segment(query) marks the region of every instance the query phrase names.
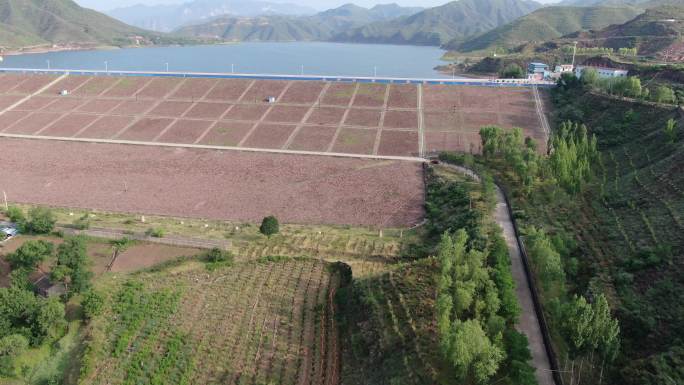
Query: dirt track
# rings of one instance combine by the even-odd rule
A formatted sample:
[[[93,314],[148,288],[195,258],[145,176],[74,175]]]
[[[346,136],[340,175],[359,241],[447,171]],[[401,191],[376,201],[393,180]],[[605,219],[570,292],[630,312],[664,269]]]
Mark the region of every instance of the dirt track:
[[[0,170],[0,189],[6,191],[10,201],[72,207],[80,207],[116,211],[254,222],[271,213],[287,223],[314,223],[392,226],[407,226],[419,222],[423,216],[423,186],[421,164],[413,162],[369,160],[311,156],[264,154],[225,151],[31,140],[0,138],[3,166]]]

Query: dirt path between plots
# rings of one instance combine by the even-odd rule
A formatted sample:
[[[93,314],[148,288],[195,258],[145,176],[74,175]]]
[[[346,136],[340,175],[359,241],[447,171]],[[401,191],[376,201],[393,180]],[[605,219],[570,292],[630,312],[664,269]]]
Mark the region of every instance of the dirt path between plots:
[[[495,220],[502,229],[504,238],[507,244],[511,261],[511,270],[516,286],[516,295],[522,310],[521,315],[516,328],[527,336],[532,357],[532,365],[536,369],[535,375],[539,385],[556,385],[552,374],[551,365],[541,325],[537,313],[530,284],[525,268],[522,253],[517,238],[516,232],[505,195],[499,186],[496,186],[497,194],[497,202],[495,214]],[[445,165],[466,174],[479,181],[479,176],[471,170],[456,165]]]

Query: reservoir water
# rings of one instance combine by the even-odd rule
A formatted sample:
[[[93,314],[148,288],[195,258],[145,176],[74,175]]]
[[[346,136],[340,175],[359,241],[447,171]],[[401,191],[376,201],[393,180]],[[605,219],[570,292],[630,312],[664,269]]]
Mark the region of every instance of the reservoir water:
[[[260,43],[248,42],[235,44],[114,49],[109,50],[69,51],[6,56],[0,66],[6,68],[40,68],[65,69],[151,71],[166,71],[168,66],[168,71],[199,72],[212,72],[256,74],[291,74],[394,77],[439,78],[449,77],[435,71],[434,67],[443,63],[440,59],[444,52],[437,47],[361,44],[328,43],[324,42]]]

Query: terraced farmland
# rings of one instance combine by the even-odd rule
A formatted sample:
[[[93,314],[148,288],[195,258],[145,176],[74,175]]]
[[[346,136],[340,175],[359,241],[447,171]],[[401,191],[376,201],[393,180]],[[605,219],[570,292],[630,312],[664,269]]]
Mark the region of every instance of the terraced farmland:
[[[186,265],[160,273],[143,273],[124,283],[117,282],[116,276],[101,284],[111,291],[106,313],[91,322],[88,329],[90,349],[84,358],[83,384],[164,384],[169,383],[202,384],[337,384],[339,374],[339,359],[333,300],[341,278],[328,264],[309,259],[242,263],[210,273],[201,266]]]

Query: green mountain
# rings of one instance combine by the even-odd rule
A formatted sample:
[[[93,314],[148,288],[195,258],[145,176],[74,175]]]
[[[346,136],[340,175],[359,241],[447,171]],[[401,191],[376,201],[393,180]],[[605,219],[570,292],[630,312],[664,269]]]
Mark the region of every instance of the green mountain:
[[[134,36],[139,35],[148,36],[145,31],[127,25],[95,11],[83,8],[70,0],[2,0],[0,4],[0,45],[6,48],[16,48],[28,45],[39,44],[63,44],[67,43],[86,44],[129,44]]]
[[[658,55],[674,45],[678,45],[684,43],[684,6],[676,6],[668,5],[646,10],[646,12],[623,24],[611,26],[597,32],[580,36],[583,40],[605,47],[617,49],[623,47],[636,47],[640,55]]]
[[[351,4],[347,4],[337,8],[331,9],[312,16],[301,17],[291,16],[277,16],[247,17],[221,16],[208,22],[182,27],[175,31],[178,35],[214,38],[232,41],[314,41],[329,40],[336,34],[371,23],[414,14],[420,12],[423,8],[409,7],[401,7],[395,4],[378,5],[369,9]]]
[[[283,16],[268,16],[249,18],[224,16],[215,19],[210,22],[182,27],[174,32],[180,35],[219,39],[229,41],[302,41],[325,40],[331,36],[331,29],[302,18]]]
[[[684,5],[684,0],[566,0],[559,3],[559,5],[568,6],[582,6],[584,7],[589,6],[633,6],[645,9],[665,5]]]
[[[507,23],[519,17],[527,14],[541,7],[538,2],[527,0],[459,0],[412,15],[384,22],[373,23],[336,35],[333,40],[338,41],[403,44],[442,45],[454,39],[461,40],[471,36],[479,34]]]
[[[555,6],[539,9],[510,23],[465,41],[453,41],[446,45],[446,49],[463,52],[469,52],[483,50],[491,50],[499,48],[510,49],[529,42],[540,42],[560,37],[576,31],[601,29],[614,24],[621,24],[632,19],[642,12],[634,7],[582,7]]]

